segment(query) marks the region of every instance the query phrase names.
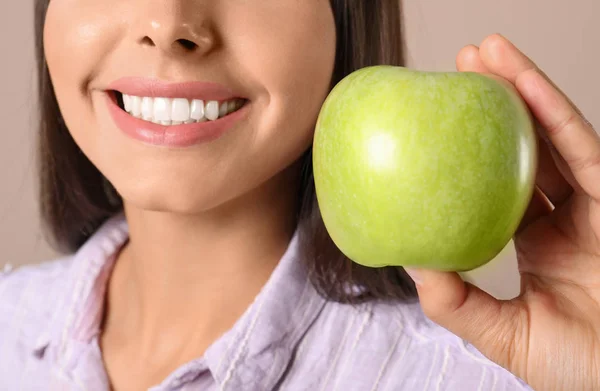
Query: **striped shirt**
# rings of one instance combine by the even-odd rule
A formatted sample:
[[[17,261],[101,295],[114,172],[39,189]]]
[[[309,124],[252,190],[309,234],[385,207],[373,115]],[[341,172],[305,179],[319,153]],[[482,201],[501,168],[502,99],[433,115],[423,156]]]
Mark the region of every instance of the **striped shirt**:
[[[275,390],[345,391],[398,390],[514,391],[530,389],[525,383],[483,356],[469,344],[428,320],[422,312],[417,301],[400,303],[374,301],[354,306],[329,301],[320,296],[310,283],[301,262],[297,262],[297,241],[295,236],[277,267],[253,303],[232,328],[212,344],[202,356],[178,368],[160,383],[152,387],[151,391],[184,390],[260,391]],[[0,276],[0,390],[109,390],[110,386],[98,341],[106,286],[117,252],[129,237],[126,221],[122,214],[107,221],[75,254],[36,266],[26,266]]]

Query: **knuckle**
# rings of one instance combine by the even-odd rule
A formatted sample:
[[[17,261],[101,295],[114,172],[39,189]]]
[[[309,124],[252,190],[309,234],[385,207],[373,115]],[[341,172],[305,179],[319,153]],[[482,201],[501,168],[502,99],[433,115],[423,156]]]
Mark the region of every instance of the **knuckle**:
[[[571,169],[574,173],[584,171],[596,166],[600,166],[600,150],[597,150],[592,154],[584,157],[573,159],[567,162]]]
[[[560,120],[553,124],[550,124],[546,129],[548,134],[552,135],[556,135],[571,126],[574,125],[578,117],[578,115],[573,111],[569,111],[569,113],[564,119]]]
[[[465,292],[459,295],[453,294],[448,294],[447,292],[441,293],[441,292],[431,297],[426,301],[421,303],[426,316],[435,322],[441,324],[445,323],[445,320],[451,318],[460,317],[463,312],[463,308],[465,305],[467,298],[467,293]]]

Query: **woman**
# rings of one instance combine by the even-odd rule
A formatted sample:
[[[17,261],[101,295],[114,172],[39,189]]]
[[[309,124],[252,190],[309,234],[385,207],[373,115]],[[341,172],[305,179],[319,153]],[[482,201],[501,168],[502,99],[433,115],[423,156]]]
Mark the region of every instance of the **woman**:
[[[542,148],[537,191],[516,238],[524,291],[518,299],[502,303],[460,280],[457,274],[410,269],[417,288],[401,268],[367,269],[353,264],[334,247],[319,216],[311,175],[310,148],[316,115],[331,86],[356,68],[377,64],[403,64],[397,0],[169,0],[37,0],[36,9],[41,108],[40,149],[41,206],[48,233],[66,256],[56,261],[11,272],[0,279],[1,389],[98,390],[379,390],[599,389],[600,267],[599,258],[600,142],[594,130],[531,61],[500,35],[491,35],[479,47],[468,45],[457,55],[458,70],[497,74],[515,84],[540,124],[540,135],[550,142]]]

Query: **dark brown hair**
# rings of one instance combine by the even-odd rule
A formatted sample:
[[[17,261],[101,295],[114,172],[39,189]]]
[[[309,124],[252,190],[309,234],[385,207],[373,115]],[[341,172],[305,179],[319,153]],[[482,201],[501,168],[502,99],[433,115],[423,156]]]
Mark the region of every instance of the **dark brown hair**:
[[[43,28],[49,0],[36,0],[35,11],[35,27],[40,119],[38,142],[39,199],[44,230],[50,243],[59,251],[69,253],[76,251],[108,218],[122,211],[122,201],[107,180],[87,158],[72,138],[62,118],[46,64],[43,45]],[[343,302],[357,302],[373,299],[408,299],[416,296],[414,285],[402,269],[391,267],[372,269],[354,263],[342,254],[332,241],[326,230],[318,208],[312,173],[312,157],[310,149],[303,156],[303,171],[298,220],[301,255],[307,265],[313,283],[320,293],[332,300]],[[330,0],[336,23],[337,37],[336,63],[332,80],[332,86],[353,71],[366,66],[383,64],[394,65],[404,65],[404,46],[402,38],[400,4],[399,0]]]

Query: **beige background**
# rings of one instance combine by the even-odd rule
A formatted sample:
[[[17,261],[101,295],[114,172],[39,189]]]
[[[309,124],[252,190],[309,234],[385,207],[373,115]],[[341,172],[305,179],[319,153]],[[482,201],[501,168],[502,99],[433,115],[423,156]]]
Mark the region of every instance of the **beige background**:
[[[426,70],[453,70],[455,54],[463,46],[470,43],[478,44],[487,34],[499,32],[511,39],[537,62],[576,103],[592,123],[600,124],[600,77],[598,73],[600,58],[600,24],[594,22],[593,15],[600,15],[600,0],[407,0],[405,7],[405,26],[409,52],[409,66]],[[41,237],[35,199],[35,184],[33,179],[35,168],[33,141],[35,131],[32,1],[0,1],[0,52],[2,56],[0,79],[0,112],[2,135],[0,146],[0,177],[2,181],[0,192],[0,267],[9,263],[14,266],[43,261],[55,256]],[[513,252],[509,246],[496,260],[485,267],[466,276],[499,297],[508,297],[515,294],[519,282]]]

